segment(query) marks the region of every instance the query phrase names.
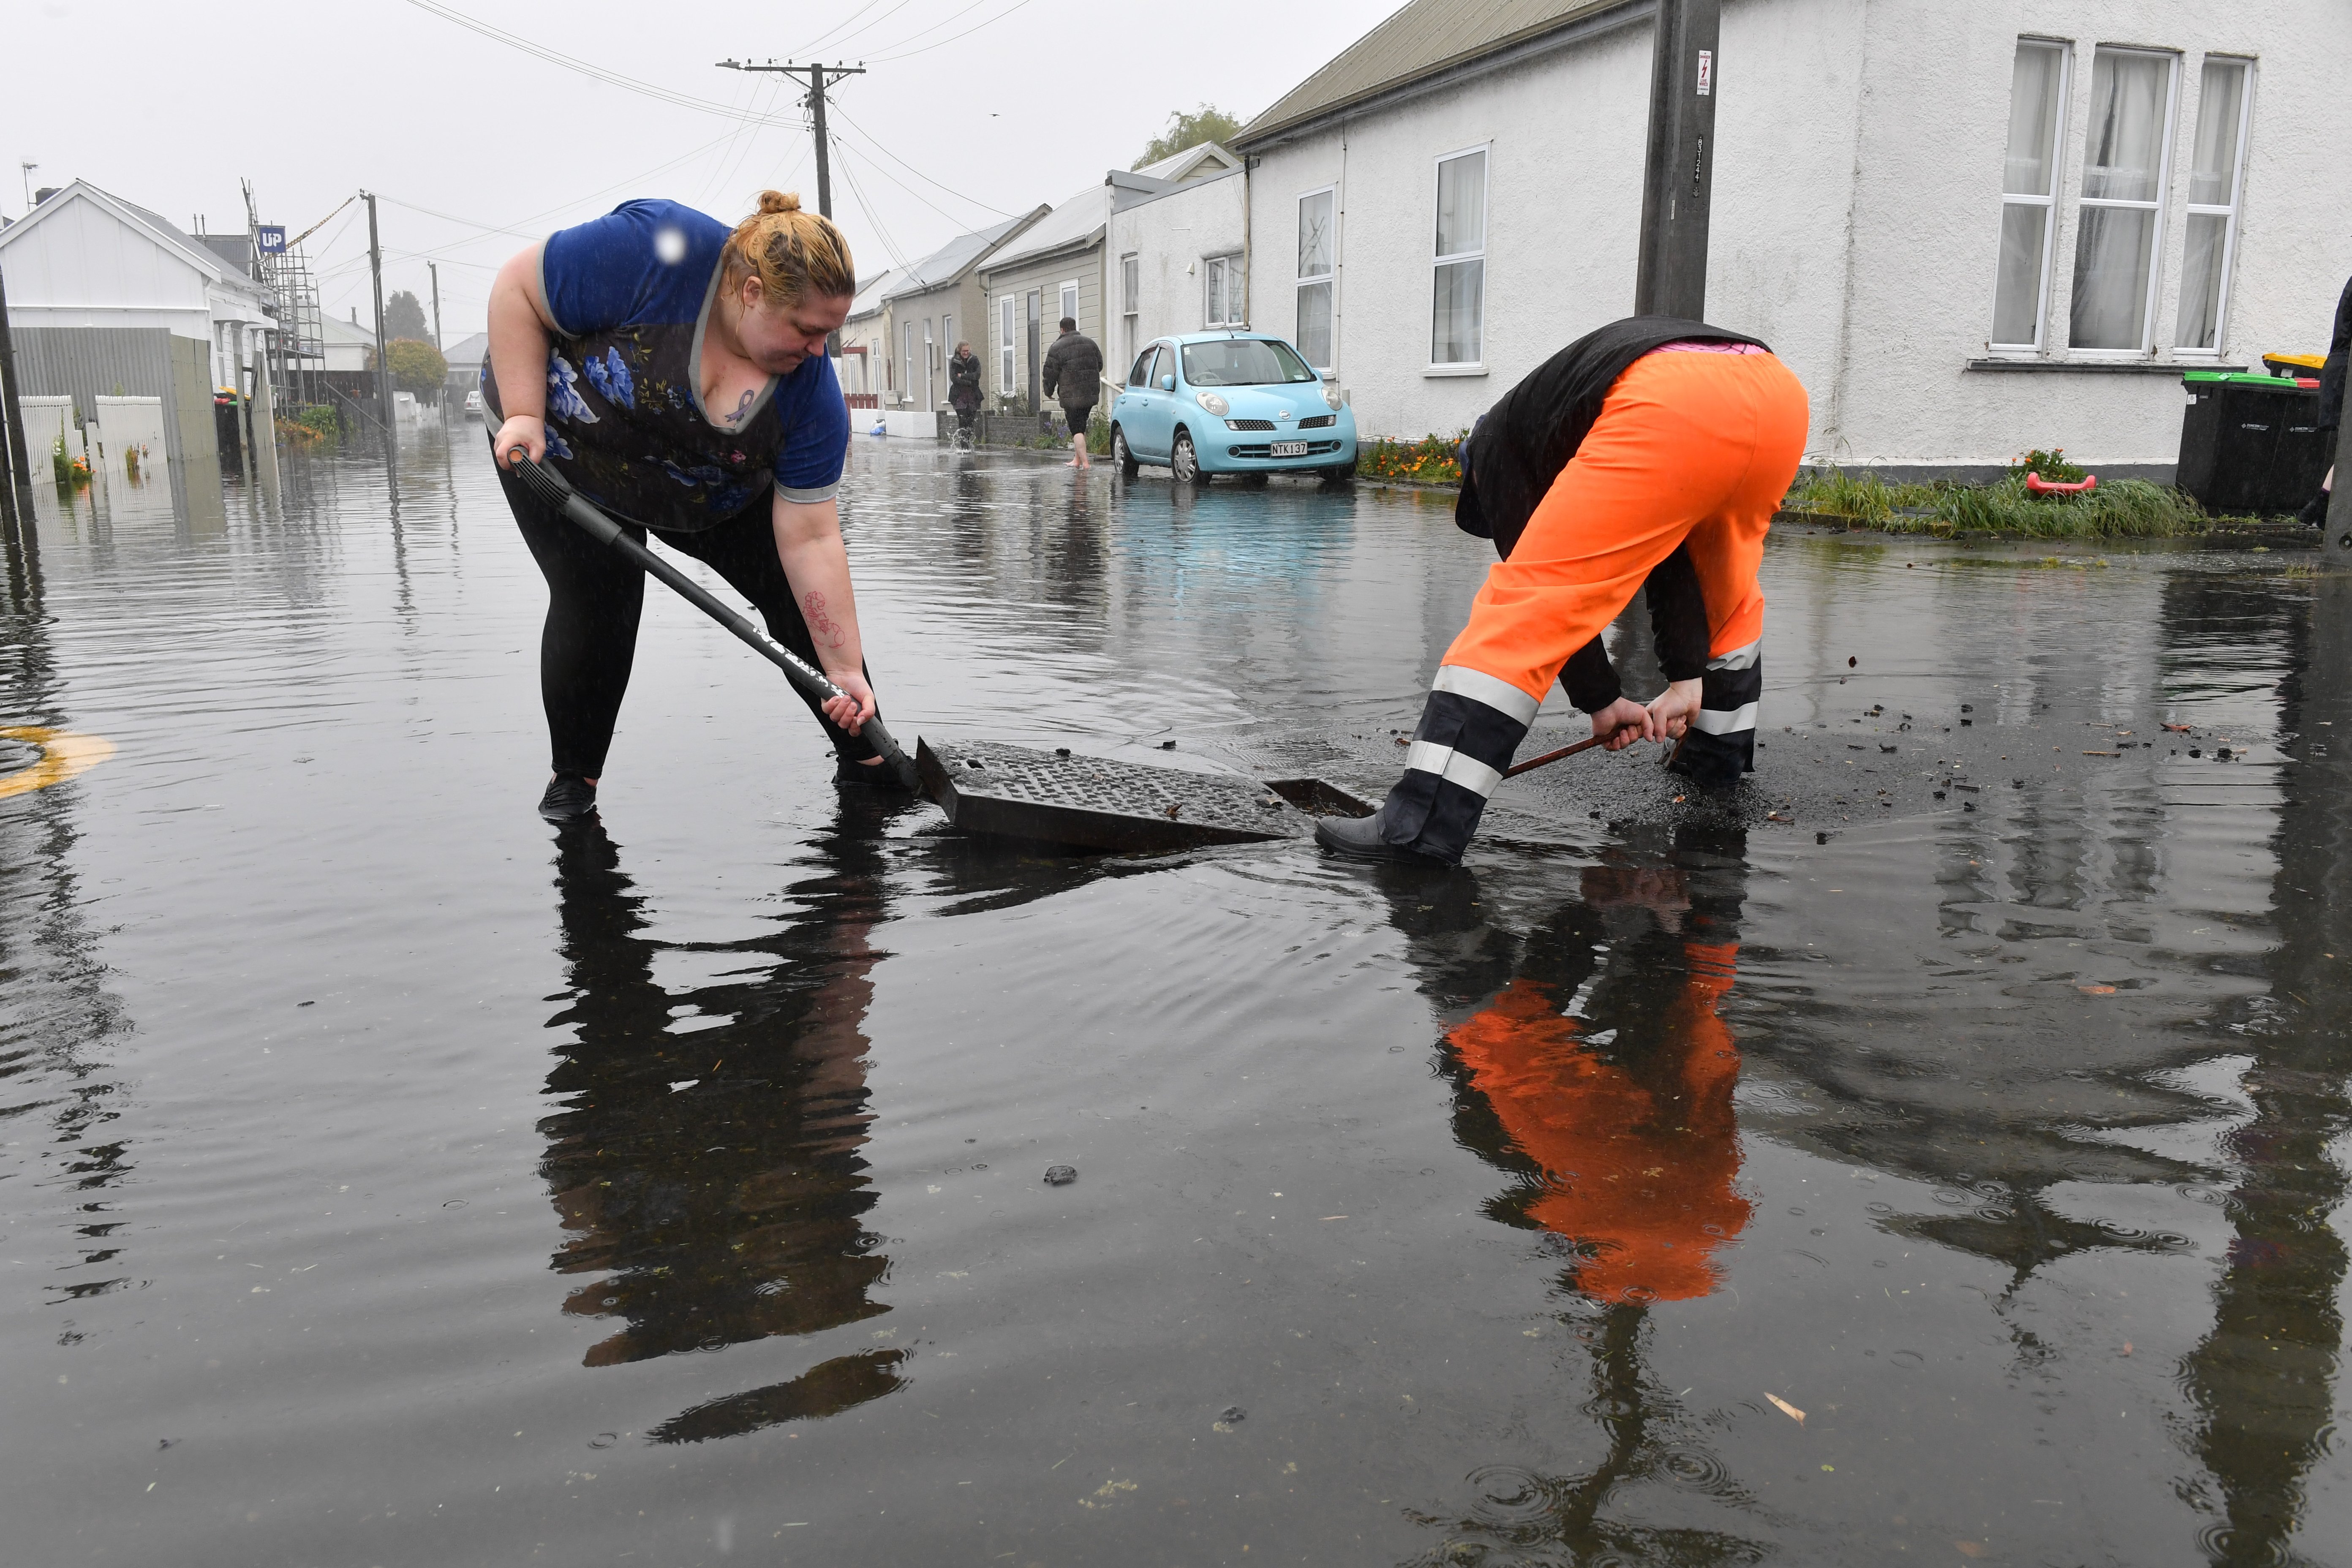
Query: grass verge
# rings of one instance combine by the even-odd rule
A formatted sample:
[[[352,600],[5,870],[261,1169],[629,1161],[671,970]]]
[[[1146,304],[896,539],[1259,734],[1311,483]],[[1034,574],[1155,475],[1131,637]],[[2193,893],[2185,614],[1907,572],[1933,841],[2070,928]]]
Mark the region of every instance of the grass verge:
[[[1979,486],[1941,481],[1931,483],[1885,483],[1875,473],[1831,469],[1810,475],[1791,490],[1783,504],[1788,510],[1843,521],[1850,527],[1899,533],[1990,532],[2043,538],[2158,538],[2203,533],[2215,523],[2193,498],[2177,489],[2133,479],[2110,481],[2082,494],[2036,496],[2019,476]]]

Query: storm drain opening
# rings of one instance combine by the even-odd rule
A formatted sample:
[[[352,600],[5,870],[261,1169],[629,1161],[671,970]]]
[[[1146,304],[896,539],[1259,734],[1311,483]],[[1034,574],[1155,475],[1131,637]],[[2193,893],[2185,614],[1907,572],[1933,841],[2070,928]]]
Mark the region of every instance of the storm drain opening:
[[[1321,780],[1285,780],[1272,784],[1227,774],[1206,774],[1097,757],[981,741],[929,742],[919,742],[917,763],[927,792],[959,830],[1113,852],[1160,852],[1215,844],[1267,841],[1311,837],[1315,814],[1364,814],[1371,808]]]

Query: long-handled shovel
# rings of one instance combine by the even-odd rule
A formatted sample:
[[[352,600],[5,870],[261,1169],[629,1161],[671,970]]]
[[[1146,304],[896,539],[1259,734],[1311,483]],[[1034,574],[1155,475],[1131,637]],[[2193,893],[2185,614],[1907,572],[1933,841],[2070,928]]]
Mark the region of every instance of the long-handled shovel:
[[[778,668],[801,690],[823,701],[846,694],[821,672],[770,639],[760,627],[709,593],[688,575],[634,539],[617,523],[579,495],[561,474],[532,460],[519,446],[507,454],[521,481],[547,504],[557,509],[588,534],[659,580]],[[866,720],[859,731],[905,788],[919,789],[921,782],[916,766],[877,717]]]

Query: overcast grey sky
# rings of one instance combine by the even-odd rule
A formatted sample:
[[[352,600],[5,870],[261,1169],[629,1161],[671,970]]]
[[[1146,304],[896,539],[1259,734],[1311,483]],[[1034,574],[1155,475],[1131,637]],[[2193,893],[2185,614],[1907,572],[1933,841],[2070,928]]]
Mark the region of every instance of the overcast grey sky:
[[[439,259],[445,338],[480,330],[487,285],[497,263],[529,240],[637,195],[670,196],[732,222],[766,185],[798,190],[816,206],[811,139],[789,80],[714,68],[721,58],[866,61],[871,73],[843,83],[836,104],[834,205],[865,274],[1041,202],[1056,203],[1134,159],[1172,110],[1209,101],[1247,119],[1368,30],[1402,0],[1193,0],[1178,6],[1055,0],[818,0],[807,5],[705,6],[586,0],[526,5],[510,0],[232,1],[226,5],[0,0],[0,54],[9,61],[0,103],[0,154],[37,163],[35,187],[82,178],[189,226],[202,214],[216,230],[245,226],[239,177],[253,181],[262,220],[304,229],[362,185],[378,192],[388,290],[410,288],[429,303],[425,257]],[[365,218],[355,204],[309,242],[328,310],[368,318]],[[712,107],[672,103],[526,54],[434,13],[453,12],[593,67]],[[0,184],[0,211],[23,213],[22,182],[12,165]]]

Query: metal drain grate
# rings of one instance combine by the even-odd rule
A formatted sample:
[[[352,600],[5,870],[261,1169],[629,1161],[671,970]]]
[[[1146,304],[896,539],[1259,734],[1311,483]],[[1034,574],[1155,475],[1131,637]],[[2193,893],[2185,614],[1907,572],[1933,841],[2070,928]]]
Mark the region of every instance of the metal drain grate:
[[[1202,774],[1083,755],[1069,755],[991,742],[963,741],[932,743],[919,744],[918,763],[927,791],[961,830],[1104,850],[1150,853],[1218,843],[1261,841],[1308,836],[1315,820],[1268,784],[1232,775]]]

